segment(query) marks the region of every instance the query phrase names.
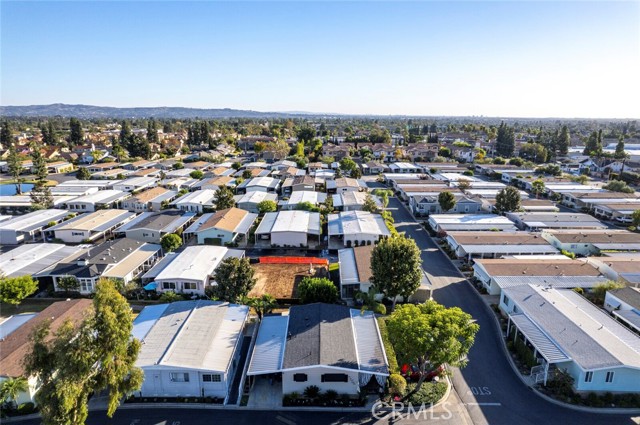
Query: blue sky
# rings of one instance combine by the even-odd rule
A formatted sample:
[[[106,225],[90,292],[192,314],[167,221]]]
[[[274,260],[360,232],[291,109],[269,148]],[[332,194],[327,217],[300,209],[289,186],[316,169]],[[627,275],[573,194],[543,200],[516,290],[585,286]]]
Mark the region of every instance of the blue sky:
[[[638,117],[640,92],[640,2],[457,2],[149,2],[52,2],[14,2],[1,0],[0,101],[3,105],[78,103],[109,106],[174,106],[251,109],[265,111],[301,111],[380,114],[518,116],[557,117]]]

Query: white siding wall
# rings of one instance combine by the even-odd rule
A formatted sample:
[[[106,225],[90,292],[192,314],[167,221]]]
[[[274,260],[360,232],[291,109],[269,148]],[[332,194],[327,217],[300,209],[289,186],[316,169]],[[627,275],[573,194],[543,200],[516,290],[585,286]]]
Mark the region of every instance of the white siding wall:
[[[56,230],[54,233],[56,238],[61,240],[67,243],[80,243],[85,240],[91,238],[91,232],[87,231],[79,230]]]
[[[175,397],[180,396],[201,397],[204,389],[204,396],[224,398],[227,394],[227,381],[225,373],[210,371],[202,371],[163,366],[158,368],[143,368],[144,374],[144,381],[140,393],[144,396],[160,396]],[[202,375],[208,373],[221,375],[221,382],[203,382]],[[171,380],[171,373],[185,374],[189,374],[189,382],[179,382]]]
[[[163,236],[159,231],[144,229],[136,229],[134,230],[129,230],[125,232],[127,238],[133,239],[138,241],[142,241],[152,243],[160,243],[161,237]]]
[[[203,231],[197,233],[198,244],[205,244],[205,238],[220,238],[222,244],[233,241],[234,233],[219,229],[210,228]]]
[[[298,232],[278,232],[276,233],[271,233],[271,244],[282,246],[286,245],[298,247],[302,244],[306,246],[308,238],[306,233]]]
[[[341,394],[345,393],[354,395],[359,393],[358,371],[351,372],[327,367],[318,366],[313,368],[306,369],[293,372],[283,372],[282,376],[283,394],[294,392],[302,394],[305,388],[312,385],[318,386],[321,391],[334,390]],[[349,377],[348,382],[321,382],[321,375],[326,373],[346,373]],[[306,382],[294,382],[293,375],[297,373],[306,373],[308,378]]]
[[[346,247],[347,245],[347,241],[351,241],[353,247],[354,245],[355,247],[355,241],[357,240],[362,247],[362,241],[371,241],[372,246],[377,240],[378,240],[380,235],[378,235],[359,233],[361,234],[344,235],[344,242]]]

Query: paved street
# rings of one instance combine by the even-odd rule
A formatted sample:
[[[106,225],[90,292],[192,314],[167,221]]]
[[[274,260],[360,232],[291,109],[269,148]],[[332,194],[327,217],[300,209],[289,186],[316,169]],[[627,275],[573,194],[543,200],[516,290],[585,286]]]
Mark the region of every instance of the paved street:
[[[584,413],[565,408],[546,401],[533,393],[515,374],[508,363],[501,346],[501,336],[495,328],[491,314],[471,286],[443,253],[439,251],[436,244],[400,203],[397,198],[390,198],[389,208],[395,220],[396,228],[415,240],[422,251],[423,266],[434,286],[434,300],[448,306],[458,306],[472,315],[480,326],[475,343],[468,357],[469,363],[466,368],[454,371],[453,380],[455,389],[466,406],[475,425],[494,424],[543,424],[547,425],[556,424],[630,424],[637,423],[628,415],[611,415]]]

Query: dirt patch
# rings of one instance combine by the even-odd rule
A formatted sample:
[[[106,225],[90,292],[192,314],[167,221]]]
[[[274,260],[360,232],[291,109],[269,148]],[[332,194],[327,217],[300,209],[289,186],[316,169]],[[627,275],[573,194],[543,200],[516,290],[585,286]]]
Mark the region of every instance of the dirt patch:
[[[310,264],[269,264],[259,263],[253,265],[255,272],[256,284],[249,294],[250,297],[258,297],[268,293],[277,299],[297,299],[297,287],[300,281],[305,277],[328,277],[328,268],[323,265],[311,265],[313,270],[310,274]]]

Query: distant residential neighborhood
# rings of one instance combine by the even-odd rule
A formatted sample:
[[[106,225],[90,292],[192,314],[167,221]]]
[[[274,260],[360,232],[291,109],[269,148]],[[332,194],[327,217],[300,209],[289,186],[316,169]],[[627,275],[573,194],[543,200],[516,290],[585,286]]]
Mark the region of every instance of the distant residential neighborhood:
[[[377,403],[438,403],[448,398],[463,369],[482,370],[484,356],[492,355],[531,390],[521,397],[549,397],[567,406],[640,408],[640,132],[635,121],[581,122],[431,119],[277,118],[234,120],[165,119],[87,120],[56,118],[47,119],[13,118],[2,121],[0,148],[0,294],[0,381],[3,409],[13,415],[46,411],[44,394],[65,398],[46,378],[34,350],[64,350],[51,341],[99,336],[91,319],[110,309],[126,318],[113,326],[127,330],[120,341],[136,353],[126,355],[126,372],[113,381],[126,383],[116,402],[142,405],[189,403],[257,409],[369,409]],[[87,377],[110,368],[102,357],[87,367]],[[44,329],[48,336],[33,345],[34,332]],[[118,386],[114,384],[88,388],[109,392]],[[489,339],[496,352],[484,353]],[[498,384],[504,377],[497,373],[490,377]],[[99,403],[98,391],[87,403]]]

